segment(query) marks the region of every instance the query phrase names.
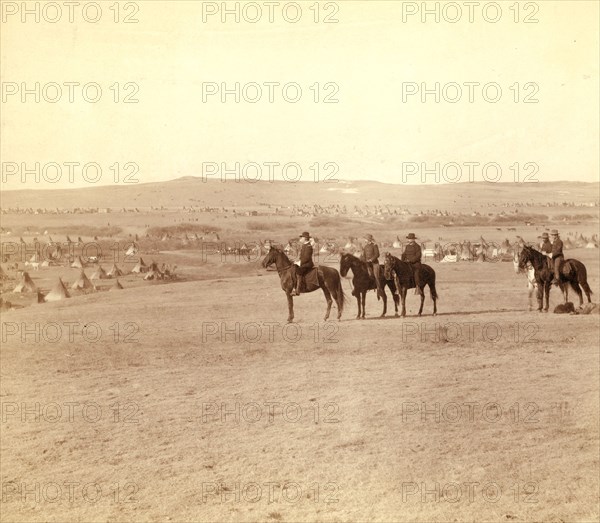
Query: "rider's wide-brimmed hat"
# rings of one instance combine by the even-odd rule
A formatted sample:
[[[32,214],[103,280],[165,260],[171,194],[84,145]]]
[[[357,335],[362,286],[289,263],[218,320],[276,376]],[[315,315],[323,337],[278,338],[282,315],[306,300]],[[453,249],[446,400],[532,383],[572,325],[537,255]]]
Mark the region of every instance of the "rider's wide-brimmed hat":
[[[551,230],[550,234],[553,236],[558,236],[559,234],[557,230],[556,229],[552,229],[554,230]]]
[[[374,238],[372,234],[366,234],[364,238],[369,241],[374,241]]]
[[[310,238],[310,234],[308,232],[304,232],[298,237],[302,238],[302,237],[307,239],[308,241]]]
[[[549,238],[549,234],[546,232],[545,232],[538,238],[547,239]]]
[[[409,233],[406,237],[406,239],[417,239],[417,238],[414,233]]]

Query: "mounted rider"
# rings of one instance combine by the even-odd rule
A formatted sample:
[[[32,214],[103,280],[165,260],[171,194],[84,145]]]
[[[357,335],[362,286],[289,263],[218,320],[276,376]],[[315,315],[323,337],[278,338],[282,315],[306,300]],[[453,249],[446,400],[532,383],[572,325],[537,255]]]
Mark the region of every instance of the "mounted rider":
[[[299,241],[301,245],[301,249],[299,259],[294,265],[295,269],[296,285],[292,295],[299,297],[302,278],[304,276],[314,267],[313,258],[313,249],[310,236],[308,232],[303,232],[299,237]]]
[[[379,280],[379,259],[380,253],[379,248],[372,234],[366,234],[364,238],[367,241],[363,248],[363,256],[367,266],[369,277],[374,279],[375,281],[378,292],[380,291],[381,283]]]
[[[542,240],[539,245],[539,251],[545,255],[551,254],[553,246],[549,238],[549,233],[545,232],[538,238]],[[548,268],[553,271],[554,270],[552,260],[548,257]]]
[[[550,232],[552,249],[551,253],[545,253],[545,255],[549,257],[551,261],[554,274],[554,278],[553,282],[555,286],[558,286],[560,281],[560,271],[562,264],[564,261],[563,247],[563,243],[559,236],[558,230],[554,229]]]
[[[402,255],[401,260],[408,263],[412,269],[415,285],[415,294],[423,294],[423,291],[420,286],[420,279],[421,263],[422,251],[420,246],[416,242],[417,238],[414,233],[409,233],[406,237],[408,243]]]

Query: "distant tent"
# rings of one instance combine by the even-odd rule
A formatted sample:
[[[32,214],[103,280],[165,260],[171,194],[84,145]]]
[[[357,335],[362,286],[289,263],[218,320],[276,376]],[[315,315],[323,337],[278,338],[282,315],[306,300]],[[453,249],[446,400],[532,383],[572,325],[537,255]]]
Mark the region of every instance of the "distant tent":
[[[443,263],[453,263],[458,261],[458,257],[457,254],[448,254],[444,256],[444,258],[440,261]]]
[[[144,279],[145,280],[162,279],[164,275],[163,274],[160,270],[155,261],[151,265],[149,270],[145,276]]]
[[[79,243],[84,243],[81,237],[79,235],[78,240]]]
[[[5,280],[9,279],[9,277],[6,273],[2,268],[0,265],[0,280]]]
[[[83,268],[80,273],[79,277],[71,286],[72,289],[81,290],[95,290],[94,286],[86,275]]]
[[[55,285],[45,297],[45,302],[57,301],[68,298],[71,298],[64,284],[59,277]]]
[[[114,290],[119,290],[123,289],[123,287],[120,283],[118,279],[117,280],[116,278],[115,283],[112,287],[110,287],[109,291]]]
[[[21,279],[15,288],[14,288],[13,292],[17,293],[21,293],[36,292],[37,288],[31,279],[28,273],[24,271],[22,274]]]
[[[131,272],[134,273],[144,273],[148,271],[148,268],[141,257],[140,258],[138,262]]]
[[[123,275],[123,273],[118,267],[116,264],[113,264],[112,268],[109,270],[108,274],[107,274],[109,278],[115,278]]]
[[[83,269],[83,268],[85,265],[83,261],[79,255],[71,264],[71,268],[78,268]]]
[[[72,241],[68,235],[66,237],[66,242],[68,243],[72,243]]]
[[[592,241],[589,241],[585,246],[585,248],[598,248],[598,245]]]
[[[96,270],[93,274],[92,273],[91,279],[108,279],[109,277],[102,267],[99,264]]]

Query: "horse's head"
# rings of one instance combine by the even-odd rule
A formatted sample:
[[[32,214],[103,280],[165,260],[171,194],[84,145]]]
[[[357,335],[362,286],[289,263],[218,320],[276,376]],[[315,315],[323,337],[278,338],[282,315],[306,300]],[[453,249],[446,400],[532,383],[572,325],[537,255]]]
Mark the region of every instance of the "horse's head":
[[[384,276],[386,280],[391,280],[392,278],[392,271],[394,263],[394,257],[388,252],[386,252],[384,256]]]
[[[271,246],[262,262],[263,269],[268,267],[272,264],[276,262],[277,258],[278,251],[275,247]]]
[[[520,253],[518,256],[518,267],[519,271],[525,271],[527,268],[527,264],[532,262],[532,248],[527,245],[523,245]]]
[[[348,272],[352,266],[354,262],[354,256],[348,253],[342,253],[340,259],[340,273],[342,277],[346,277]]]

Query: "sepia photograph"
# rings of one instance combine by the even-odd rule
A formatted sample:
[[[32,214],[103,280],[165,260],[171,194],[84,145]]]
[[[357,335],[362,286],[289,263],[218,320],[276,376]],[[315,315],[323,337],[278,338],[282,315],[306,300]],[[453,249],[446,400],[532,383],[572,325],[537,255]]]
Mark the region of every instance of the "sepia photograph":
[[[599,0],[295,0],[241,1],[161,0],[0,0],[0,523],[598,523],[600,515],[600,6]]]

